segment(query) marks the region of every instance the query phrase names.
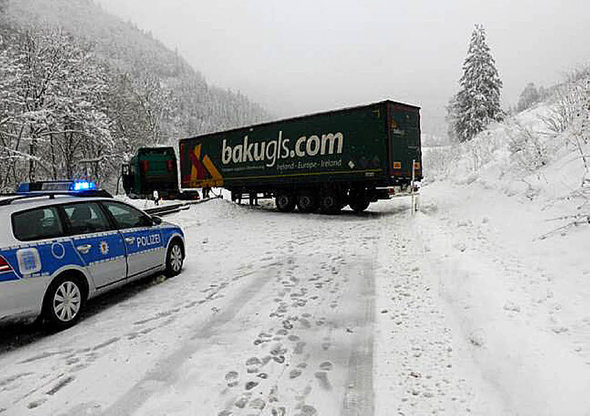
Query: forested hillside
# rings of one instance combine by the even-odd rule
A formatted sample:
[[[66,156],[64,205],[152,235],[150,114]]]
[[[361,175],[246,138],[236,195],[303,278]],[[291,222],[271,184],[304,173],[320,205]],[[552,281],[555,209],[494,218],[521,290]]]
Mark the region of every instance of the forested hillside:
[[[140,146],[173,142],[178,138],[258,122],[267,118],[265,111],[242,95],[209,86],[200,74],[190,67],[184,59],[138,28],[107,13],[91,0],[0,0],[0,161],[0,190],[11,190],[16,183],[24,180],[68,178],[88,172],[106,186],[112,187],[116,180],[121,163]]]

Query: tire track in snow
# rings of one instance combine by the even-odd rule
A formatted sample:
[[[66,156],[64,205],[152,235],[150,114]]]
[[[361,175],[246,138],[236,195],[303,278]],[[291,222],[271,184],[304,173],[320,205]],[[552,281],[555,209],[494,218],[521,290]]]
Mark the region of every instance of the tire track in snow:
[[[237,295],[231,301],[227,301],[228,308],[213,316],[205,322],[198,325],[194,328],[195,335],[191,338],[179,349],[164,359],[155,364],[153,368],[124,395],[102,413],[105,416],[131,415],[143,405],[150,397],[152,393],[160,389],[173,384],[177,376],[177,371],[196,351],[205,346],[202,341],[213,335],[215,331],[231,321],[250,300],[268,283],[272,280],[272,276],[276,273],[276,266],[261,270],[260,275],[255,278]]]
[[[363,313],[359,315],[356,325],[358,329],[357,340],[349,359],[345,395],[340,415],[345,416],[370,416],[374,414],[373,366],[373,349],[374,335],[373,327],[375,320],[375,276],[373,264],[367,262],[363,268],[360,279],[364,284],[360,296],[363,301]]]

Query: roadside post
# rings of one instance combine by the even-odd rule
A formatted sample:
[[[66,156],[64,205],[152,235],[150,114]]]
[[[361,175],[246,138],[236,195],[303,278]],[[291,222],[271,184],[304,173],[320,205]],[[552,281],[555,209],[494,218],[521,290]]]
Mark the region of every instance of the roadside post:
[[[412,215],[414,215],[417,210],[417,204],[415,190],[415,166],[416,162],[414,158],[412,161],[412,169],[411,190],[411,207]]]

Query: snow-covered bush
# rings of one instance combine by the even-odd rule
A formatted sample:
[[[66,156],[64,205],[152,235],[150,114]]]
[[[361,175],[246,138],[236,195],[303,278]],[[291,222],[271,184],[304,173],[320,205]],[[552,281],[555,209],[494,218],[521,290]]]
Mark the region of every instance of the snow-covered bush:
[[[564,132],[570,127],[578,112],[583,96],[583,91],[579,83],[568,83],[557,87],[551,99],[551,103],[548,115],[541,117],[548,129],[557,135]]]
[[[455,163],[458,159],[458,146],[454,145],[447,145],[449,146],[444,146],[423,148],[423,152],[422,156],[425,176],[424,182],[425,184],[433,180],[448,178]]]
[[[474,176],[487,164],[496,159],[497,152],[503,148],[503,140],[496,134],[486,130],[470,141],[462,143],[456,143],[446,146],[428,148],[424,150],[423,159],[426,181],[447,178],[460,183],[473,180]],[[501,127],[495,124],[496,128]]]
[[[513,160],[519,168],[526,172],[535,172],[540,168],[547,165],[549,161],[549,146],[541,135],[530,128],[521,126],[517,122],[509,137],[508,147]]]

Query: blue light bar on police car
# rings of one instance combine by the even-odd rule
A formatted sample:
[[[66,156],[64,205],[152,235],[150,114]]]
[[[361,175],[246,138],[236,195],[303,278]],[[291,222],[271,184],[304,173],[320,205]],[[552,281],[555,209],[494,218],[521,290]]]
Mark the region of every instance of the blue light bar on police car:
[[[17,193],[25,194],[26,193],[40,193],[63,192],[80,192],[96,190],[97,186],[94,182],[85,180],[65,180],[63,181],[44,181],[25,183],[20,184],[17,189]]]
[[[90,181],[74,181],[72,185],[74,191],[79,191],[94,190],[97,188],[95,183]]]

